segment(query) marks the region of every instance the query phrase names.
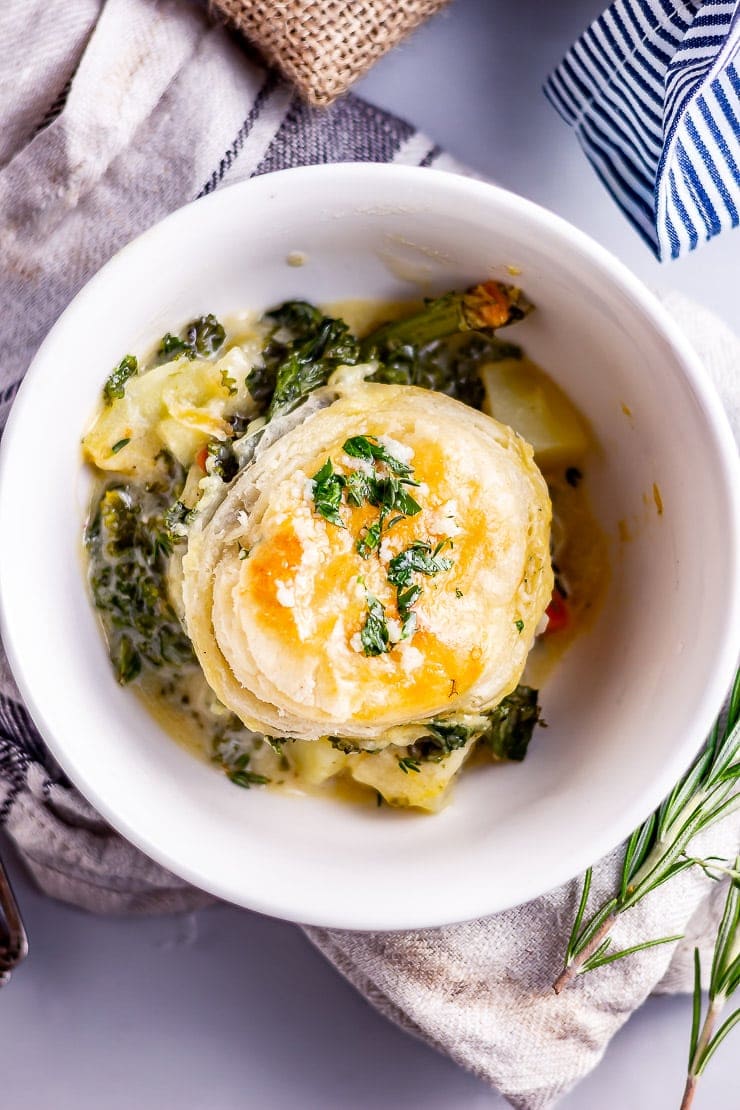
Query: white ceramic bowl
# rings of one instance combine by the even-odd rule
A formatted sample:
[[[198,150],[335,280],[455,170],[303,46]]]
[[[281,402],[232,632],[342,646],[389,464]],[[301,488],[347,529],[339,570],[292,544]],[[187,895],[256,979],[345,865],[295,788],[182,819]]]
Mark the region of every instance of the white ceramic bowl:
[[[79,294],[44,342],[18,396],[4,437],[0,486],[0,574],[4,635],[14,672],[35,722],[69,777],[112,824],[149,855],[198,886],[233,902],[280,917],[334,927],[386,929],[440,925],[495,911],[531,898],[576,874],[627,835],[663,797],[697,751],[732,676],[740,632],[738,470],[736,450],[721,407],[693,353],[651,294],[603,249],[555,216],[509,193],[478,182],[429,170],[354,164],[286,171],[225,189],[175,213],[120,252]],[[538,310],[510,335],[553,375],[588,416],[604,450],[587,465],[591,496],[613,551],[608,599],[593,628],[567,653],[541,693],[549,729],[537,733],[526,761],[462,776],[450,807],[433,817],[234,788],[221,774],[187,754],[156,726],[131,692],[116,686],[83,580],[79,536],[89,496],[78,447],[106,374],[126,351],[143,352],[161,334],[199,313],[261,308],[295,295],[322,302],[352,296],[393,299],[417,295],[419,279],[436,292],[507,272],[507,264],[521,268],[520,281]],[[301,269],[285,264],[293,250],[308,256]],[[619,521],[626,522],[632,541],[618,544]],[[658,516],[652,483],[659,487],[665,512]]]

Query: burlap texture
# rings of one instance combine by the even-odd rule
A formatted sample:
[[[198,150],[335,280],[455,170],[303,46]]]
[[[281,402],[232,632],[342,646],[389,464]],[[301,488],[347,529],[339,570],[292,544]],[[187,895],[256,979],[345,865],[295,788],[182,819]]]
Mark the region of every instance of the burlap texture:
[[[426,19],[447,4],[450,0],[210,0],[211,12],[220,14],[255,46],[269,63],[277,67],[309,103],[315,106],[327,105],[345,91],[383,55]]]

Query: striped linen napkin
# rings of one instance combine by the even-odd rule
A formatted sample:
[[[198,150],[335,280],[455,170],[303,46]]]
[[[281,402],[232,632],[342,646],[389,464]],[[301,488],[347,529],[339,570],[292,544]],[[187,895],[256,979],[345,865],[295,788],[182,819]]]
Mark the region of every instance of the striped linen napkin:
[[[93,273],[131,238],[184,202],[226,185],[287,166],[346,160],[372,160],[455,169],[454,163],[414,127],[351,96],[322,113],[306,106],[283,84],[248,60],[236,42],[197,7],[175,0],[16,0],[12,8],[0,6],[0,38],[7,46],[0,86],[0,429],[29,360],[54,320]],[[686,990],[691,984],[689,949],[709,940],[723,891],[695,869],[676,879],[658,900],[645,899],[622,924],[615,942],[624,948],[640,937],[688,932],[685,946],[663,946],[610,966],[557,999],[547,988],[558,968],[579,888],[573,882],[525,906],[464,926],[395,934],[366,934],[311,929],[308,936],[381,1012],[500,1089],[520,1110],[541,1110],[596,1065],[613,1033],[653,990]],[[171,912],[205,906],[211,899],[149,860],[112,830],[65,779],[33,727],[0,651],[0,822],[42,890],[99,914]],[[680,298],[666,302],[689,335],[722,392],[738,431],[740,344],[712,315]],[[731,857],[739,847],[740,817],[714,829],[711,844],[696,845],[699,852]],[[595,866],[593,891],[598,896],[612,887],[618,852]]]
[[[661,260],[677,258],[740,221],[740,74],[737,63],[740,46],[740,1],[724,0],[616,0],[581,37],[545,84],[545,93],[564,119],[574,128],[588,159],[632,224]]]

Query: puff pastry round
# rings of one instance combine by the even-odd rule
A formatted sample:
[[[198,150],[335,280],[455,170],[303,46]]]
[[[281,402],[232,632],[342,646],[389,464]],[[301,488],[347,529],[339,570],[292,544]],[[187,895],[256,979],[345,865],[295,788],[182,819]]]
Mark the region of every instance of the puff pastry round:
[[[337,387],[331,401],[255,453],[213,514],[194,523],[183,563],[183,602],[186,626],[207,681],[222,702],[251,729],[273,736],[309,739],[333,734],[382,747],[401,731],[407,744],[428,719],[480,713],[496,705],[518,682],[553,588],[549,549],[551,501],[529,445],[510,428],[442,394],[412,387],[354,381],[349,388]],[[422,511],[394,522],[377,550],[365,559],[356,550],[356,540],[379,514],[370,504],[340,506],[343,528],[321,517],[314,503],[312,478],[329,458],[336,472],[346,476],[362,462],[343,451],[348,437],[377,437],[412,467],[417,487],[410,488]],[[360,636],[371,595],[384,605],[390,627],[397,626],[396,591],[387,578],[390,558],[417,542],[444,544],[450,568],[431,577],[418,576],[417,630],[381,655],[365,655]]]

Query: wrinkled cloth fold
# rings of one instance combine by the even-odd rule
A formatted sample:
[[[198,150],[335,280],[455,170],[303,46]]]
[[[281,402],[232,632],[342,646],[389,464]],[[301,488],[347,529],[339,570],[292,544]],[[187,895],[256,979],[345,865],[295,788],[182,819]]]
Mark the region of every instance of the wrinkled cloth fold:
[[[572,126],[589,161],[630,222],[661,260],[678,258],[718,234],[738,226],[740,216],[740,0],[616,0],[586,30],[546,82],[545,93],[566,122]]]
[[[33,72],[26,74],[18,54],[10,51],[2,78],[0,168],[0,260],[0,424],[4,421],[25,369],[44,334],[81,286],[118,248],[180,204],[252,175],[314,162],[372,160],[456,169],[451,160],[414,127],[351,96],[321,114],[301,103],[282,82],[247,59],[235,38],[210,23],[201,8],[172,0],[86,0],[71,11],[65,0],[16,0],[12,11],[0,10],[0,35],[22,41]],[[312,928],[307,935],[382,1013],[499,1088],[515,1106],[532,1110],[547,1106],[596,1064],[614,1032],[651,992],[685,990],[691,985],[690,948],[710,943],[723,891],[694,868],[623,917],[615,935],[616,944],[687,931],[685,943],[653,949],[586,977],[559,999],[551,991],[580,889],[575,881],[529,904],[480,921],[438,930],[390,934],[344,933]],[[115,833],[68,783],[31,724],[0,652],[0,820],[38,884],[51,895],[102,914],[168,912],[203,907],[211,899],[159,867]],[[722,393],[737,434],[740,423],[740,348],[734,336],[708,312],[673,295],[665,302],[698,351]],[[740,819],[731,817],[695,850],[728,857],[739,849]],[[593,896],[610,891],[618,861],[618,851],[595,866]],[[63,40],[48,32],[57,15],[66,29]]]

